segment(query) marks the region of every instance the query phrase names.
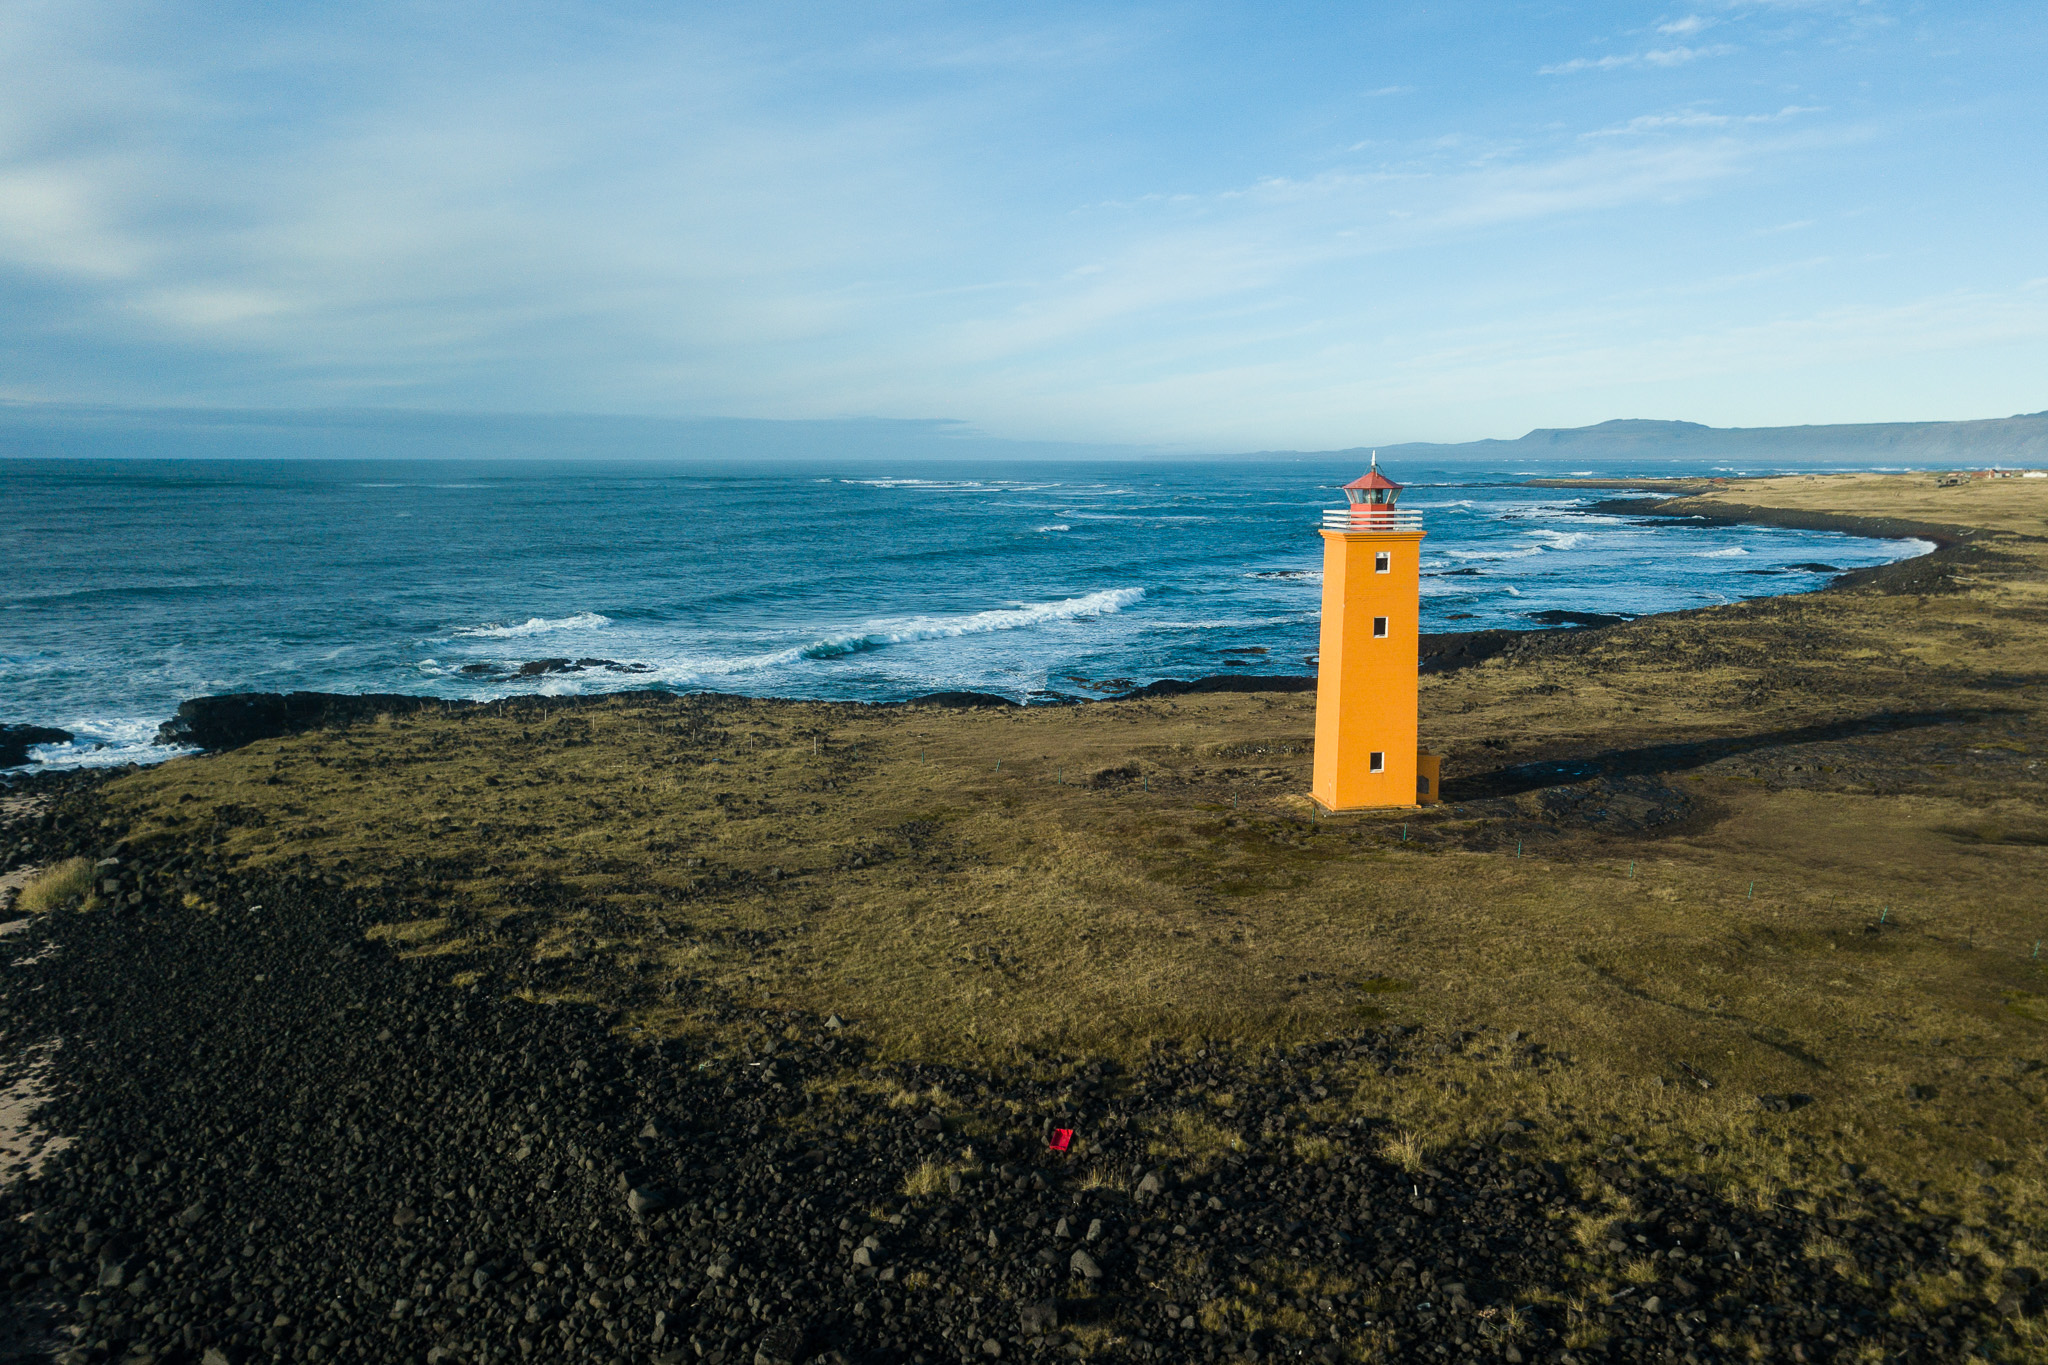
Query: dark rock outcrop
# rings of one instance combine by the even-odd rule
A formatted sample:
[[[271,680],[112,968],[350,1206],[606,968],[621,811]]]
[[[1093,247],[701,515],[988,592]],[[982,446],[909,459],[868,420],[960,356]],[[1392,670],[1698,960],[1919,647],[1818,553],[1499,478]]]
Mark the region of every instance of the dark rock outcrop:
[[[908,698],[904,705],[921,705],[969,709],[1013,706],[1018,704],[1009,698],[1000,695],[969,691],[942,691]]]
[[[1532,632],[1512,630],[1490,629],[1485,630],[1424,635],[1420,643],[1420,673],[1448,672],[1478,664],[1503,652]]]
[[[372,719],[379,715],[402,715],[432,708],[467,708],[471,703],[397,694],[349,695],[302,691],[282,694],[261,692],[218,695],[191,699],[181,704],[174,716],[159,727],[155,743],[218,750],[233,749],[260,740]]]
[[[22,766],[30,761],[29,748],[38,745],[69,743],[74,737],[70,732],[55,728],[30,725],[0,724],[0,768]]]
[[[655,671],[648,665],[593,657],[576,659],[555,657],[529,661],[520,665],[516,671],[519,676],[537,676],[562,673],[574,673],[596,670],[626,674],[640,674]],[[490,666],[469,665],[462,672],[491,671]]]
[[[1529,619],[1545,626],[1602,626],[1620,624],[1633,618],[1619,614],[1551,609],[1526,614]]]
[[[1114,700],[1158,698],[1215,693],[1313,692],[1318,682],[1314,676],[1215,675],[1192,680],[1164,679],[1117,695]]]

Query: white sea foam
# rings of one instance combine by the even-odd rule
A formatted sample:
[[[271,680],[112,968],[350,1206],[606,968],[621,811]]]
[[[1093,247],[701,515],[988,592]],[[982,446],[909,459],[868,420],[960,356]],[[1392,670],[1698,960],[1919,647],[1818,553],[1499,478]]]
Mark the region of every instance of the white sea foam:
[[[456,637],[502,639],[529,637],[558,631],[599,629],[611,625],[611,619],[598,613],[584,612],[569,617],[553,619],[534,617],[517,624],[497,624],[457,628],[453,633]]]
[[[1070,525],[1066,524],[1050,524],[1037,527],[1036,531],[1041,533],[1058,532],[1065,532],[1071,530]]]
[[[881,488],[923,488],[947,490],[981,488],[990,486],[982,481],[974,480],[935,480],[912,478],[842,479],[836,481],[845,485]]]
[[[859,631],[827,637],[771,657],[774,662],[828,659],[902,643],[953,638],[1026,628],[1057,622],[1115,613],[1141,600],[1145,594],[1142,588],[1121,588],[1100,591],[1060,601],[989,610],[958,617],[917,617],[873,622]]]
[[[31,746],[28,752],[32,761],[24,770],[116,767],[131,763],[150,764],[195,751],[185,746],[159,746],[153,742],[158,725],[156,718],[138,717],[73,716],[60,720],[57,726],[74,734],[72,743]]]
[[[1747,556],[1749,551],[1743,547],[1738,546],[1697,553],[1695,557],[1710,558],[1722,558]]]
[[[1526,533],[1532,537],[1541,539],[1546,549],[1567,550],[1575,547],[1584,541],[1586,533],[1576,532],[1563,532],[1544,529],[1535,529]]]
[[[875,619],[853,630],[816,639],[807,644],[759,654],[642,656],[652,666],[649,672],[633,675],[636,685],[696,686],[729,684],[725,680],[782,670],[809,661],[826,661],[900,644],[986,634],[1115,613],[1145,597],[1144,589],[1126,588],[1100,591],[1065,600],[989,610],[956,617],[925,616]],[[529,679],[500,678],[469,695],[569,695],[617,687],[615,675],[594,672],[551,674]],[[422,660],[422,671],[451,675],[451,667]],[[954,680],[962,689],[975,679],[964,674]],[[921,668],[921,674],[932,676],[929,668]]]

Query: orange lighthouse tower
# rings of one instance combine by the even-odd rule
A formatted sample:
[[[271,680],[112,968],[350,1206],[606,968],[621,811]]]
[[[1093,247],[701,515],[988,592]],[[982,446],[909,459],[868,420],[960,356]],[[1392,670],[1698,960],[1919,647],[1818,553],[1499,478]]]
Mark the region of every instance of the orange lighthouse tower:
[[[1370,472],[1344,487],[1348,506],[1324,513],[1321,532],[1325,547],[1312,795],[1323,807],[1335,811],[1435,803],[1441,758],[1418,749],[1419,553],[1424,534],[1419,513],[1396,510],[1399,486],[1379,473],[1375,451]]]

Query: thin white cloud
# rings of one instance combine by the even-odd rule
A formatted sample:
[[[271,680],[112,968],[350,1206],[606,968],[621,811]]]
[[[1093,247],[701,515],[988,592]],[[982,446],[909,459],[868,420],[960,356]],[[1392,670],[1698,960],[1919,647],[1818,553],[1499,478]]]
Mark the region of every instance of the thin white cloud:
[[[1658,32],[1670,37],[1689,37],[1703,31],[1718,21],[1713,19],[1694,14],[1658,25]]]
[[[1189,203],[1159,206],[1162,216],[1136,224],[1121,253],[1069,290],[1036,290],[1007,312],[966,320],[949,331],[943,351],[951,357],[998,364],[1043,355],[1190,308],[1213,309],[1282,289],[1342,265],[1445,242],[1458,236],[1644,203],[1681,200],[1746,171],[1763,151],[1724,138],[1697,145],[1603,146],[1565,156],[1422,172],[1331,172],[1308,179],[1273,177]]]
[[[1584,139],[1691,130],[1718,129],[1781,123],[1805,114],[1821,112],[1821,106],[1787,105],[1774,113],[1739,115],[1731,115],[1691,109],[1662,114],[1638,116],[1623,124],[1584,133]]]
[[[1539,68],[1538,75],[1567,75],[1587,71],[1648,67],[1668,68],[1686,64],[1700,59],[1732,55],[1740,49],[1727,43],[1696,47],[1680,46],[1628,54],[1614,54],[1597,58],[1576,58],[1566,62]]]

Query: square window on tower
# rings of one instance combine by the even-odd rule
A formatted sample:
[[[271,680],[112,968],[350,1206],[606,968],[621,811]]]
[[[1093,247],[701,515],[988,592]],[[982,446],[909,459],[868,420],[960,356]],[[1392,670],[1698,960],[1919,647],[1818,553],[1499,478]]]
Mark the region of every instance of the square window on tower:
[[[1375,572],[1384,574],[1391,572],[1391,552],[1375,552]]]
[[[1385,752],[1375,751],[1369,754],[1369,771],[1375,773],[1384,772]]]
[[[1387,638],[1389,633],[1388,622],[1389,618],[1382,616],[1373,618],[1373,629],[1372,633],[1374,638]]]

